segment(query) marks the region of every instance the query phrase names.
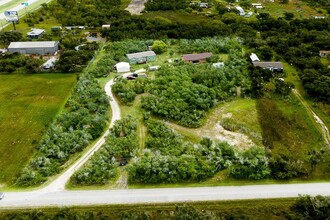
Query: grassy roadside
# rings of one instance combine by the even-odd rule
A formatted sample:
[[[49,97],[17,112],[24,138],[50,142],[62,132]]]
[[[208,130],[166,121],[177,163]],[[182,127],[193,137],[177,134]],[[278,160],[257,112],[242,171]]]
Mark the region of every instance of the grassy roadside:
[[[194,207],[195,209],[205,213],[211,213],[219,217],[232,217],[241,218],[245,215],[245,219],[284,219],[286,215],[291,213],[290,208],[292,206],[296,199],[292,198],[288,199],[285,198],[281,199],[273,199],[251,200],[227,201],[192,202],[176,203],[145,204],[127,205],[116,205],[94,206],[73,207],[61,208],[52,208],[28,209],[10,210],[0,209],[0,219],[6,219],[15,214],[21,216],[28,215],[28,213],[37,213],[45,215],[49,217],[53,216],[57,213],[63,213],[62,217],[71,214],[81,214],[92,213],[98,217],[105,216],[111,219],[123,219],[123,216],[130,214],[140,214],[144,213],[150,215],[151,219],[175,219],[173,213],[177,207]]]

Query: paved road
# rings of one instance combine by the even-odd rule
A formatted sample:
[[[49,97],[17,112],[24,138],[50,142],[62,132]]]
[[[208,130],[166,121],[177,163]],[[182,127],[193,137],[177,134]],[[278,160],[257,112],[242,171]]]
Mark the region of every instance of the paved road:
[[[201,201],[231,200],[252,199],[273,198],[296,197],[300,194],[308,194],[314,196],[319,194],[327,196],[330,196],[330,183],[317,183],[313,184],[302,184],[264,185],[242,186],[213,187],[179,188],[144,189],[118,190],[99,190],[77,191],[72,191],[50,192],[46,193],[42,192],[16,192],[6,193],[5,198],[0,201],[0,208],[38,207],[45,206],[69,206],[86,205],[117,204],[159,203],[174,202]]]

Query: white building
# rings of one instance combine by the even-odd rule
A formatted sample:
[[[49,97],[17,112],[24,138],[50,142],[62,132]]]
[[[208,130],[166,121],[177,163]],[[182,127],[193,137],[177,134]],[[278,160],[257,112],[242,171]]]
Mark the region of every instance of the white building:
[[[42,66],[42,69],[45,70],[49,70],[53,68],[54,68],[55,64],[57,60],[57,58],[55,57],[51,57],[50,59],[45,62]]]
[[[116,69],[118,73],[129,72],[130,70],[130,64],[127,62],[119,62],[121,63],[117,63],[115,66]]]
[[[45,30],[43,29],[37,29],[33,28],[32,30],[31,28],[31,31],[27,33],[27,37],[32,39],[36,39],[41,37],[45,32]]]
[[[102,29],[110,29],[111,25],[109,24],[104,24],[103,26],[102,24]]]
[[[255,53],[251,53],[250,58],[252,62],[260,61],[256,54]]]
[[[212,66],[214,68],[218,68],[216,69],[224,67],[224,62],[216,62],[218,63],[213,63]]]

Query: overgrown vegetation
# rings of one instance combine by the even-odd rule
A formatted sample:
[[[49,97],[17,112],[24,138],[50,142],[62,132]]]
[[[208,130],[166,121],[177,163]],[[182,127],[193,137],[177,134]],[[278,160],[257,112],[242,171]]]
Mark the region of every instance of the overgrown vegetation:
[[[106,126],[108,118],[107,113],[109,103],[104,91],[100,88],[97,81],[87,72],[79,77],[77,84],[70,99],[67,102],[65,110],[60,114],[56,118],[48,127],[42,139],[37,146],[37,151],[27,166],[23,171],[15,184],[22,186],[26,186],[39,184],[45,181],[47,177],[55,174],[62,170],[64,165],[73,154],[80,151],[90,144],[92,140],[94,140],[100,136]]]
[[[259,219],[261,220],[266,218],[271,219],[326,219],[329,215],[329,197],[315,196],[317,197],[302,196],[297,199],[279,199],[231,201],[211,202],[203,202],[179,204],[156,204],[130,205],[90,207],[78,208],[80,207],[64,208],[54,208],[27,210],[16,210],[18,211],[8,210],[0,211],[0,218],[5,220],[32,219],[40,220],[49,219],[60,219],[64,220],[79,219],[119,219],[123,220],[132,219],[175,219],[179,220],[214,219]]]
[[[137,124],[136,120],[129,116],[116,122],[107,137],[105,144],[100,151],[93,155],[90,162],[72,176],[71,181],[73,184],[78,185],[104,184],[108,182],[116,175],[116,167],[118,167],[119,163],[125,161],[125,164],[132,157],[136,155],[137,147],[137,136],[136,134]]]
[[[40,72],[40,68],[39,70],[40,65],[44,62],[42,59],[38,59],[27,57],[27,56],[16,53],[12,54],[8,54],[4,56],[0,56],[0,74],[23,73],[33,73]]]
[[[142,156],[134,159],[129,169],[129,180],[133,183],[147,183],[151,184],[160,183],[174,183],[192,181],[202,181],[212,176],[221,170],[228,168],[230,169],[230,173],[233,177],[247,179],[262,179],[267,177],[269,173],[268,165],[268,161],[263,150],[256,146],[245,152],[237,151],[228,144],[224,142],[215,143],[211,140],[205,137],[198,145],[183,141],[183,138],[170,129],[163,123],[150,119],[146,121],[148,132],[146,143],[147,150],[145,149]]]

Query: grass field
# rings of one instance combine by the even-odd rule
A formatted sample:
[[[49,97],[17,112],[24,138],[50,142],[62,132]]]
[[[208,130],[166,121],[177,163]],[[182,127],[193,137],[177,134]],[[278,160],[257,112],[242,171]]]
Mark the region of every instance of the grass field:
[[[87,216],[91,217],[91,215],[86,214],[86,212],[93,213],[95,219],[99,219],[103,216],[108,216],[105,219],[176,219],[173,215],[177,207],[193,207],[200,212],[213,214],[218,217],[215,219],[286,219],[287,214],[293,214],[290,208],[297,199],[264,199],[262,200],[252,200],[230,201],[198,202],[151,204],[123,205],[90,206],[86,207],[50,208],[39,209],[4,210],[0,210],[0,219],[9,219],[14,216],[26,219],[38,216],[49,217],[44,219],[53,219],[50,217],[61,212],[60,219],[70,215],[77,217],[77,215],[85,215],[85,218],[80,218],[85,220]],[[142,218],[141,213],[144,213],[150,216],[150,218]],[[135,216],[140,213],[139,218]],[[122,218],[125,214],[126,218]],[[192,218],[184,218],[187,219],[194,219]]]
[[[210,20],[208,17],[194,14],[193,15],[188,13],[183,13],[172,11],[156,11],[154,12],[149,12],[142,15],[142,17],[149,18],[153,19],[156,18],[164,19],[168,21],[177,22],[179,21],[183,23],[192,24],[197,24],[205,22],[210,22]]]
[[[20,75],[0,75],[0,153],[0,188],[10,185],[15,177],[26,164],[34,152],[33,148],[39,140],[45,128],[54,118],[63,106],[68,97],[75,82],[76,76],[72,74],[50,74]]]

